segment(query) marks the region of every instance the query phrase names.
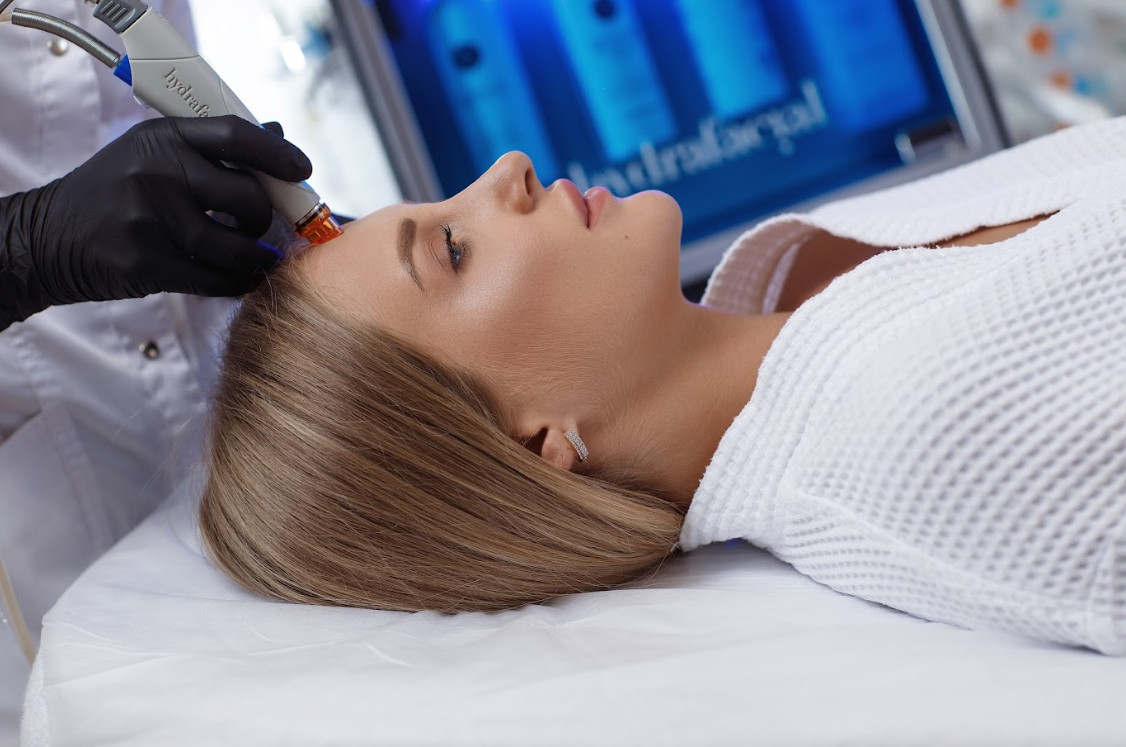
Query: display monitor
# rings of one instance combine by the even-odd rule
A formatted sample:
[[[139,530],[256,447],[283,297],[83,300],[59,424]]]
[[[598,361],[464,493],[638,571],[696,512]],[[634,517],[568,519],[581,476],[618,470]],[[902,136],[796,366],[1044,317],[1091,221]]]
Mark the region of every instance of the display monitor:
[[[947,0],[393,0],[333,0],[403,193],[409,199],[430,202],[459,192],[508,150],[522,150],[532,158],[542,182],[568,177],[582,189],[602,184],[621,197],[646,189],[661,189],[677,199],[684,215],[682,279],[687,284],[706,276],[738,233],[765,216],[924,175],[980,156],[1004,146],[1001,128],[957,3]]]

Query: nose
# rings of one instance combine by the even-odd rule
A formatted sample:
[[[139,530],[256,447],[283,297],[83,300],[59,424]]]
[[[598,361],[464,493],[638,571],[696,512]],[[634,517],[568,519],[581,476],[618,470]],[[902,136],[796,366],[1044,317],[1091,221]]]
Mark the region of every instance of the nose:
[[[532,212],[540,194],[544,189],[536,177],[533,164],[529,157],[522,152],[514,151],[506,154],[497,160],[486,174],[488,184],[498,201],[507,207],[520,213]]]

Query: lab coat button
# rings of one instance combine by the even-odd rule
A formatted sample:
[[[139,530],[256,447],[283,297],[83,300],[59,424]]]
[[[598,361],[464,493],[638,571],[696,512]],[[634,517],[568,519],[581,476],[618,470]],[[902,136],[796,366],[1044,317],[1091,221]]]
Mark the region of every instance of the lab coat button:
[[[49,42],[48,46],[52,54],[56,56],[63,56],[69,51],[70,43],[63,39],[55,37]]]
[[[160,348],[155,341],[148,341],[140,346],[139,349],[142,354],[146,359],[155,360],[159,358],[161,354]]]

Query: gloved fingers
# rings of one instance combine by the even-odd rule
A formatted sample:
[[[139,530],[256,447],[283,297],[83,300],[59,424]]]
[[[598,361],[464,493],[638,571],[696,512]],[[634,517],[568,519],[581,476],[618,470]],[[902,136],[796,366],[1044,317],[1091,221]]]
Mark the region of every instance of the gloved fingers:
[[[253,168],[280,179],[297,183],[310,177],[313,167],[303,152],[291,143],[271,132],[233,115],[213,118],[179,118],[169,119],[187,143],[206,158],[212,161],[225,161]]]
[[[238,230],[223,225],[205,215],[199,215],[187,228],[185,235],[184,251],[187,258],[216,271],[238,276],[270,271],[282,258],[282,251],[247,236]]]
[[[266,273],[262,271],[250,273],[233,274],[201,265],[194,265],[179,275],[173,284],[177,287],[166,289],[171,292],[214,297],[232,297],[245,295],[256,288],[266,278]]]
[[[212,210],[228,214],[236,219],[241,230],[254,237],[261,237],[270,227],[273,216],[273,210],[267,194],[256,178],[248,172],[210,163],[200,157],[198,163],[189,158],[184,161],[184,170],[187,177],[189,191],[203,210]]]
[[[285,137],[284,130],[281,124],[275,121],[271,121],[262,123],[261,127],[280,137]]]
[[[270,269],[281,259],[281,251],[255,240],[239,230],[225,226],[206,215],[193,200],[167,201],[157,207],[166,237],[179,249],[180,256],[151,253],[144,254],[147,267],[137,267],[138,275],[158,277],[163,286],[173,276],[164,270],[185,260],[212,270],[235,275],[244,275]]]

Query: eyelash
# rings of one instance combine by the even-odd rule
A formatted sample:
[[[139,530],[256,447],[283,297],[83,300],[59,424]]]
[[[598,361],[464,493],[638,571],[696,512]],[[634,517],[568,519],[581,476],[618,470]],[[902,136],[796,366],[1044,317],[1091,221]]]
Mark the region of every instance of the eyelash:
[[[463,264],[469,252],[468,244],[455,242],[453,238],[452,230],[449,225],[443,225],[442,230],[445,235],[445,241],[450,260],[451,269],[456,273],[460,272]]]

